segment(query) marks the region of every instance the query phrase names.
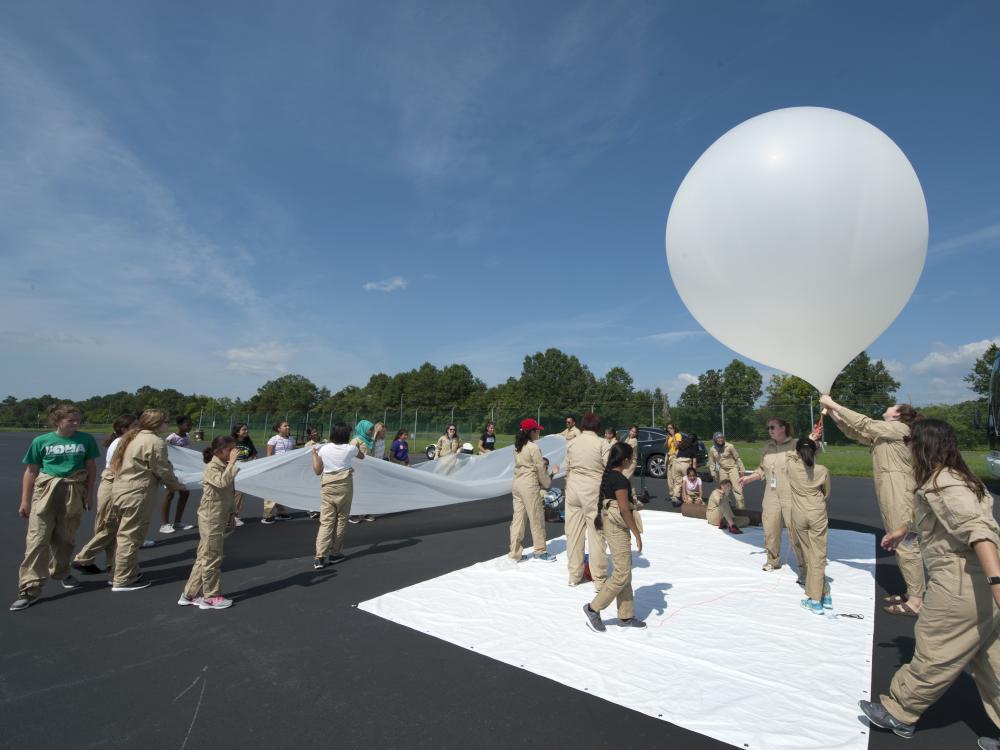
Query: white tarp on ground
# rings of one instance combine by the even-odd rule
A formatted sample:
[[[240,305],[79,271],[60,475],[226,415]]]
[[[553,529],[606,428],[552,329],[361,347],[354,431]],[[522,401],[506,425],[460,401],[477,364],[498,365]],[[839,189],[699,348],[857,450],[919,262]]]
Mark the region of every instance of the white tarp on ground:
[[[590,584],[568,588],[563,537],[550,543],[550,551],[561,553],[556,563],[528,560],[516,565],[500,557],[359,604],[360,609],[620,705],[739,747],[754,750],[800,750],[827,748],[862,750],[868,745],[868,727],[858,721],[857,700],[869,697],[874,619],[875,538],[870,534],[831,530],[827,574],[831,579],[835,612],[864,614],[864,620],[815,615],[799,607],[802,594],[790,565],[771,573],[763,573],[763,537],[760,527],[736,537],[679,514],[645,511],[644,555],[633,554],[636,615],[648,621],[645,632],[617,628],[614,604],[603,613],[609,632],[600,635],[587,629],[581,607],[594,596]]]
[[[513,475],[513,448],[509,446],[483,456],[459,455],[407,467],[381,460],[366,459],[355,462],[352,514],[378,514],[427,508],[501,496],[510,493]],[[290,507],[308,510],[319,510],[320,479],[312,470],[311,449],[302,448],[283,455],[263,458],[241,464],[235,486],[241,492],[276,501]],[[200,451],[168,446],[169,456],[179,479],[190,489],[200,489],[204,464]],[[553,467],[563,465],[566,441],[560,435],[542,437],[537,443]]]

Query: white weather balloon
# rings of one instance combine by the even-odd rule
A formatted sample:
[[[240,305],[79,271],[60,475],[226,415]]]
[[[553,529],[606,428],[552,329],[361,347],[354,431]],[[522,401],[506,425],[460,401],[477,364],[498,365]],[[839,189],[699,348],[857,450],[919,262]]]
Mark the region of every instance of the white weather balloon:
[[[666,251],[670,272],[680,297],[696,320],[722,344],[762,364],[800,376],[825,394],[840,370],[887,328],[909,300],[924,266],[928,235],[927,209],[920,183],[906,156],[886,134],[859,118],[828,108],[800,107],[773,111],[748,120],[723,135],[698,159],[681,184],[672,203],[666,229]]]

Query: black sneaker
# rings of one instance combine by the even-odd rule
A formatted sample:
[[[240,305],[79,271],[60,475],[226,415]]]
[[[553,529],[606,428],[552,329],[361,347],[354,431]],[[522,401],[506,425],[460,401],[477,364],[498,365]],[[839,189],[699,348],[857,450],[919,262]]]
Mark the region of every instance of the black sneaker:
[[[146,588],[150,586],[151,582],[146,580],[140,575],[130,583],[120,586],[112,584],[112,592],[127,592],[134,591]]]
[[[99,574],[103,572],[102,569],[93,563],[85,564],[79,563],[75,561],[71,563],[71,567],[76,570],[89,575]]]
[[[78,588],[80,585],[79,581],[71,575],[69,575],[60,581],[61,584],[64,589],[70,589],[70,590]]]
[[[324,558],[314,558],[313,568],[317,570],[323,569],[326,565],[326,562]]]
[[[583,606],[583,611],[588,621],[588,626],[596,632],[606,632],[606,628],[598,612],[594,612],[587,603]]]
[[[630,628],[643,629],[647,627],[646,623],[634,617],[626,619],[619,619],[617,623],[619,627],[626,628]]]
[[[860,700],[859,707],[872,725],[883,729],[890,730],[898,736],[908,739],[913,737],[915,725],[904,723],[893,717],[880,702],[872,702]]]
[[[292,516],[286,513],[280,513],[275,515],[275,520],[282,521],[291,520]]]
[[[345,555],[341,554],[333,554],[328,559],[329,564],[333,564],[338,563],[346,559]]]
[[[18,597],[9,607],[9,611],[18,611],[26,609],[38,600],[38,596],[32,596],[22,593]]]

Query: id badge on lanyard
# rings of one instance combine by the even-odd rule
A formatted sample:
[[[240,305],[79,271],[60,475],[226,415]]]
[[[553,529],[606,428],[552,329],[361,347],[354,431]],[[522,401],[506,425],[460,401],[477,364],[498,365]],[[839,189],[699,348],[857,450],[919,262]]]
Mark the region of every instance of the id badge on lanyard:
[[[770,480],[770,485],[771,489],[776,489],[777,485],[776,474],[772,472]]]

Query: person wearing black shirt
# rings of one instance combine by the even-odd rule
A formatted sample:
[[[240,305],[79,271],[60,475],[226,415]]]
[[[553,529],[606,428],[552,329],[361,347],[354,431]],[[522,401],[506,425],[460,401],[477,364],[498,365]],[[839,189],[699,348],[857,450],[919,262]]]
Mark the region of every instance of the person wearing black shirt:
[[[683,504],[679,496],[682,492],[682,485],[686,476],[688,468],[693,467],[697,469],[698,450],[697,452],[698,439],[696,435],[683,435],[675,456],[672,469],[674,490],[678,496],[672,499],[673,507],[679,507]]]
[[[484,431],[479,440],[479,451],[480,455],[495,451],[496,444],[495,425],[493,421],[488,421],[485,426]]]
[[[629,444],[618,442],[611,447],[606,469],[601,480],[599,525],[610,550],[613,563],[613,572],[592,601],[582,607],[590,627],[597,632],[604,632],[606,628],[599,614],[616,599],[619,627],[646,628],[646,623],[634,617],[632,581],[631,534],[635,536],[638,553],[642,551],[642,539],[632,511],[636,507],[629,480],[623,474],[623,470],[632,464],[635,453]]]
[[[244,462],[255,459],[259,454],[250,436],[248,424],[243,423],[235,426],[232,431],[231,435],[236,441],[235,447],[239,451],[237,461]],[[234,491],[235,503],[235,526],[241,526],[245,523],[239,517],[243,502],[244,496],[242,492]]]

